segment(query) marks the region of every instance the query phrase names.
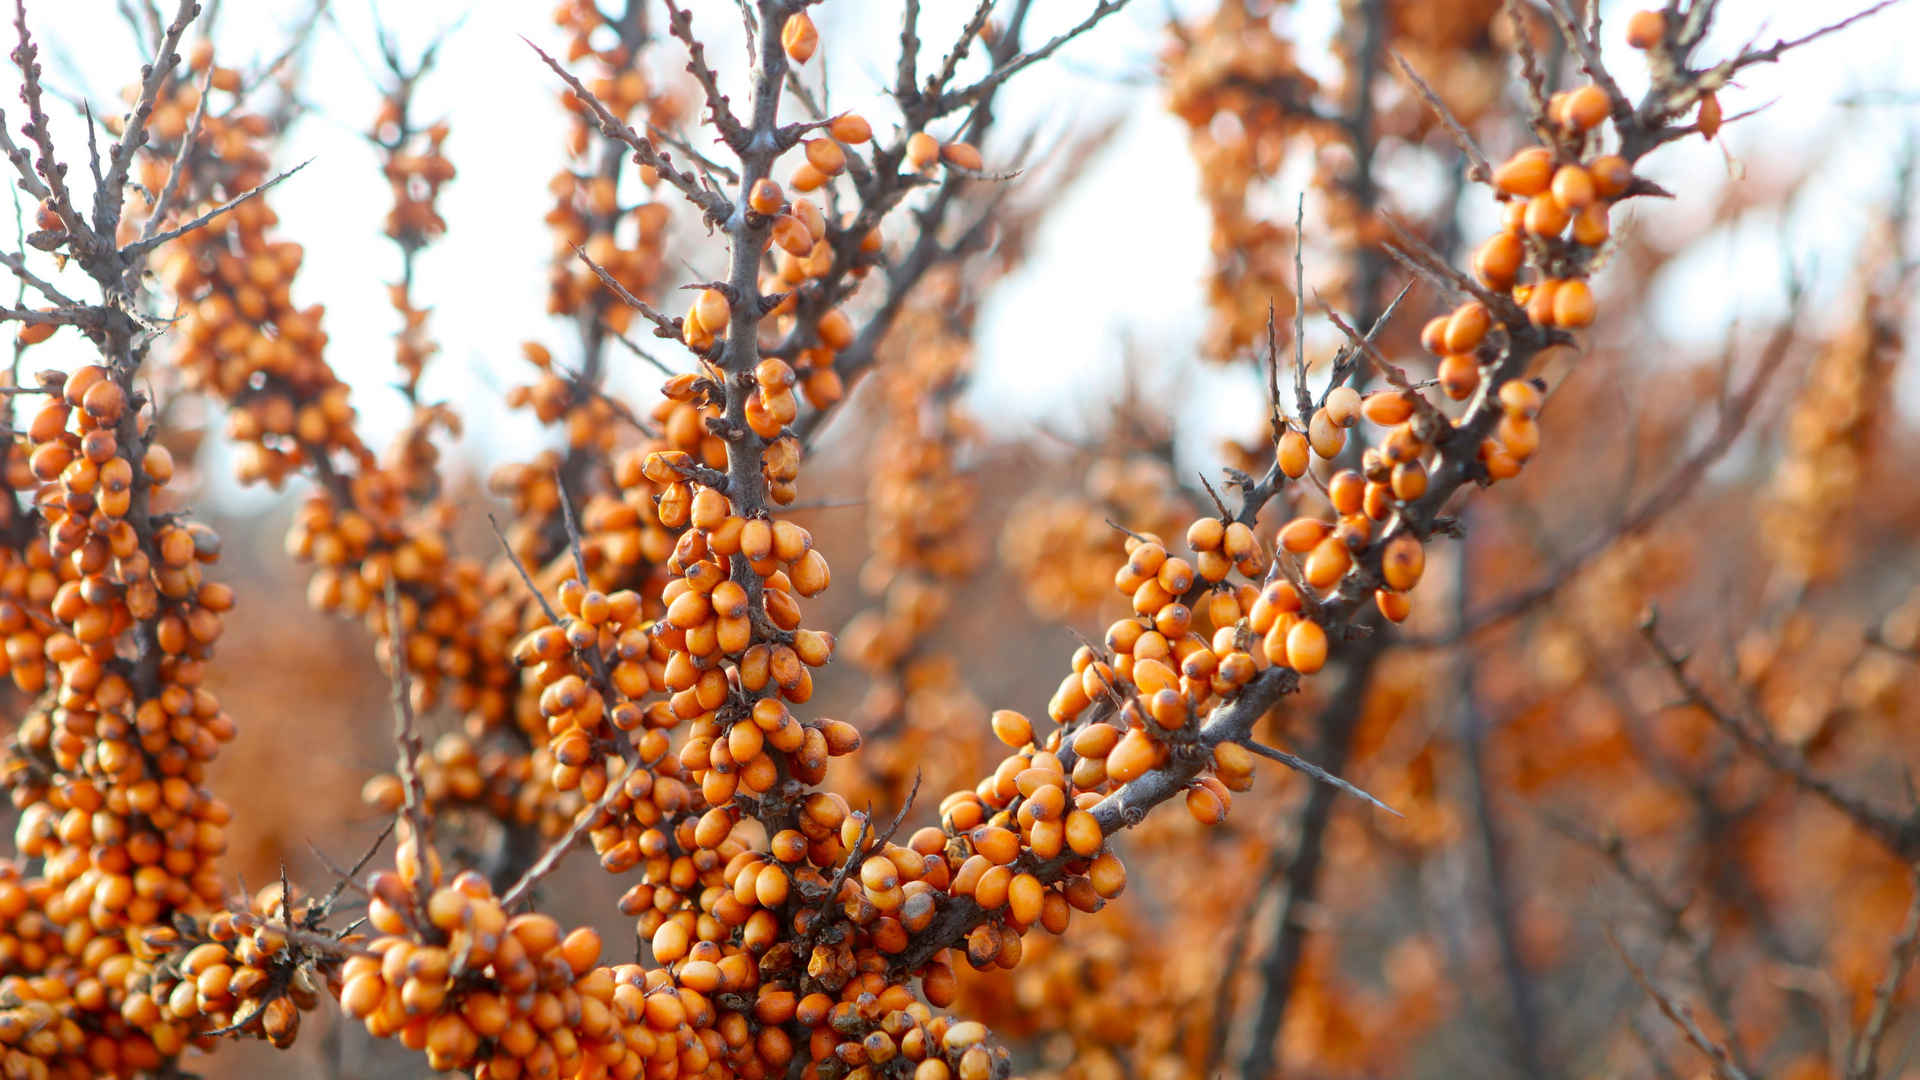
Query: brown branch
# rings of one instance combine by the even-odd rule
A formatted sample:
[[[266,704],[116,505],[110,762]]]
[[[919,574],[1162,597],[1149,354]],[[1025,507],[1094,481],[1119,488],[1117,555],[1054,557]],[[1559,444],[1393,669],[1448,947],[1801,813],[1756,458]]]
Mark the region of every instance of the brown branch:
[[[1660,1010],[1708,1060],[1717,1080],[1749,1080],[1748,1075],[1732,1059],[1727,1049],[1709,1037],[1700,1027],[1685,1004],[1676,1001],[1653,984],[1639,965],[1635,963],[1609,927],[1607,931],[1608,940],[1631,972],[1634,979],[1655,1003]]]
[[[1852,1040],[1848,1053],[1847,1080],[1874,1080],[1879,1071],[1877,1056],[1888,1027],[1896,1012],[1901,988],[1920,951],[1920,873],[1910,874],[1910,887],[1913,892],[1903,926],[1891,945],[1887,971],[1876,989],[1870,1014],[1865,1025]]]

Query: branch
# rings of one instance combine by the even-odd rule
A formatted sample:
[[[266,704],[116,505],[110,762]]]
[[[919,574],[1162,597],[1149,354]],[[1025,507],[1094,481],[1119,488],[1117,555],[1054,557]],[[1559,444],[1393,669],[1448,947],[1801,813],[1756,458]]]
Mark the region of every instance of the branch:
[[[167,242],[199,229],[239,205],[265,192],[303,169],[315,159],[310,158],[174,229],[139,239],[122,250],[122,257],[130,265],[149,252]]]

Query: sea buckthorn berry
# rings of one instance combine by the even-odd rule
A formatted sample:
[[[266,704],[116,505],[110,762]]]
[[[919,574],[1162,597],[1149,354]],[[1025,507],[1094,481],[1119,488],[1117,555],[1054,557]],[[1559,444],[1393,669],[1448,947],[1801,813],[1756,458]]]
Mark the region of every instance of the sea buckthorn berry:
[[[968,838],[975,852],[987,858],[991,864],[1004,866],[1014,861],[1020,853],[1020,843],[1018,834],[1008,829],[995,826],[980,826],[972,831]]]
[[[1195,820],[1203,825],[1218,825],[1226,819],[1228,811],[1228,804],[1222,794],[1198,782],[1189,785],[1185,800],[1188,811]]]
[[[1478,387],[1480,380],[1480,368],[1476,357],[1463,353],[1445,356],[1439,366],[1436,373],[1444,392],[1453,400],[1463,400],[1471,396]]]
[[[1625,159],[1616,155],[1606,155],[1594,159],[1587,164],[1587,170],[1593,179],[1597,196],[1604,199],[1614,199],[1624,194],[1631,185],[1633,178],[1631,167]]]
[[[1551,191],[1556,201],[1564,208],[1575,212],[1592,204],[1596,197],[1596,189],[1592,178],[1583,167],[1575,164],[1568,164],[1560,167],[1554,175]]]
[[[1497,481],[1517,476],[1521,470],[1521,462],[1496,440],[1490,438],[1482,442],[1479,458],[1490,479]]]
[[[1341,428],[1351,427],[1359,418],[1360,395],[1350,386],[1340,385],[1329,390],[1325,399],[1325,407],[1331,420]]]
[[[1563,125],[1573,130],[1582,132],[1592,129],[1606,119],[1612,108],[1606,92],[1596,85],[1590,84],[1567,93],[1559,118]]]
[[[1326,536],[1330,528],[1325,522],[1315,518],[1303,517],[1294,519],[1281,529],[1278,540],[1283,549],[1294,554],[1306,554]]]
[[[1317,589],[1324,589],[1336,584],[1352,564],[1351,551],[1338,536],[1328,536],[1315,546],[1309,556],[1303,569],[1304,576],[1308,584]]]
[[[812,251],[814,240],[804,224],[795,216],[788,214],[775,219],[770,235],[773,242],[788,254],[797,257],[804,257]]]
[[[778,213],[785,204],[785,197],[778,183],[769,178],[757,179],[749,192],[749,205],[752,210],[763,215],[772,215]]]
[[[1530,147],[1519,152],[1494,170],[1493,181],[1498,189],[1506,194],[1523,198],[1532,198],[1546,191],[1550,183],[1552,171],[1552,152],[1545,147]]]
[[[790,60],[798,64],[805,64],[814,53],[818,44],[818,34],[813,22],[805,12],[797,12],[788,17],[783,25],[781,37],[782,46]]]
[[[1105,852],[1096,858],[1089,868],[1087,876],[1095,891],[1101,898],[1110,900],[1119,896],[1124,890],[1126,882],[1126,874],[1124,866],[1120,859],[1111,852]]]
[[[1409,395],[1399,390],[1378,391],[1367,396],[1362,406],[1364,414],[1369,421],[1380,426],[1392,426],[1405,421],[1412,415],[1414,407]]]
[[[906,156],[908,164],[918,171],[924,171],[932,166],[940,157],[940,145],[934,137],[923,131],[912,133],[906,144]]]
[[[1342,515],[1348,515],[1360,512],[1363,500],[1365,482],[1359,473],[1352,470],[1342,469],[1329,480],[1328,491],[1330,500],[1336,512]]]
[[[834,176],[845,169],[845,153],[833,138],[804,140],[803,151],[807,162],[826,176]]]
[[[1555,326],[1554,311],[1554,304],[1561,282],[1554,279],[1547,279],[1534,284],[1529,290],[1526,298],[1523,302],[1529,318],[1534,324],[1542,326]]]
[[[1473,263],[1475,273],[1489,288],[1506,289],[1513,285],[1524,262],[1524,245],[1518,236],[1507,232],[1501,232],[1488,239],[1476,252]]]
[[[1225,538],[1226,527],[1218,517],[1202,517],[1194,521],[1187,531],[1186,540],[1190,549],[1196,552],[1214,551],[1221,547]]]
[[[1501,384],[1499,398],[1506,411],[1530,417],[1537,415],[1543,399],[1540,387],[1530,380],[1513,379]]]
[[[1315,411],[1310,420],[1308,430],[1308,439],[1315,454],[1324,459],[1330,459],[1337,456],[1345,446],[1346,438],[1346,430],[1333,422],[1326,409],[1322,408]]]
[[[700,292],[694,305],[703,326],[710,332],[717,334],[728,325],[730,317],[730,306],[724,295],[716,289],[709,288]]]
[[[1024,715],[1011,709],[999,709],[992,714],[991,725],[997,738],[1010,747],[1018,749],[1027,745],[1032,741],[1033,731],[1031,721]]]
[[[1495,430],[1495,436],[1503,448],[1518,462],[1524,462],[1532,457],[1538,448],[1540,436],[1537,420],[1511,413],[1503,414]]]
[[[1586,327],[1592,324],[1597,314],[1597,306],[1589,285],[1583,280],[1575,278],[1564,281],[1555,293],[1553,301],[1553,323],[1560,327],[1570,329]]]
[[[1581,246],[1593,248],[1603,245],[1610,237],[1610,225],[1607,208],[1604,203],[1596,202],[1585,207],[1574,216],[1571,234],[1572,239]]]
[[[1277,465],[1283,474],[1292,479],[1297,479],[1306,473],[1310,460],[1310,448],[1306,435],[1291,429],[1282,434],[1276,445],[1275,457]]]
[[[1550,192],[1532,197],[1528,202],[1524,220],[1526,231],[1538,236],[1553,237],[1561,233],[1571,220],[1570,212]]]
[[[1377,589],[1375,595],[1376,605],[1381,614],[1390,621],[1397,623],[1403,621],[1410,613],[1411,607],[1409,598],[1403,594],[1393,592],[1386,589]]]
[[[984,165],[980,151],[972,145],[962,142],[944,144],[940,149],[940,156],[943,162],[949,166],[971,172],[980,172]]]
[[[809,160],[799,165],[790,175],[789,184],[795,190],[803,193],[816,191],[823,187],[830,178],[830,174],[821,170]],[[808,276],[816,276],[811,269],[806,271]]]
[[[1391,490],[1394,497],[1402,501],[1410,502],[1419,499],[1426,492],[1428,485],[1428,475],[1425,465],[1417,460],[1400,463],[1394,467],[1391,477]]]
[[[1631,47],[1643,50],[1651,49],[1662,40],[1666,31],[1666,20],[1663,13],[1653,10],[1641,10],[1635,12],[1628,18],[1626,26],[1626,40]]]
[[[1457,308],[1448,318],[1442,339],[1445,353],[1469,353],[1478,347],[1491,326],[1491,316],[1484,304],[1477,301],[1470,301]]]
[[[1429,352],[1437,355],[1446,352],[1445,337],[1449,315],[1440,315],[1430,319],[1423,325],[1420,337],[1422,347]]]
[[[1304,674],[1309,674],[1319,671],[1325,664],[1328,653],[1328,640],[1325,630],[1317,623],[1309,619],[1298,621],[1289,631],[1286,640],[1287,665]]]
[[[1381,555],[1381,576],[1389,587],[1400,592],[1408,591],[1417,584],[1424,570],[1424,550],[1419,540],[1411,535],[1402,534],[1388,541]]]
[[[1160,751],[1159,745],[1141,729],[1135,728],[1125,733],[1106,758],[1107,773],[1112,779],[1124,784],[1136,779],[1157,765]]]
[[[1705,139],[1711,140],[1716,136],[1721,127],[1723,120],[1722,106],[1714,93],[1706,93],[1700,98],[1695,125]]]
[[[829,131],[834,139],[852,145],[857,145],[868,141],[872,136],[872,129],[867,120],[857,114],[849,113],[836,118],[829,126]]]

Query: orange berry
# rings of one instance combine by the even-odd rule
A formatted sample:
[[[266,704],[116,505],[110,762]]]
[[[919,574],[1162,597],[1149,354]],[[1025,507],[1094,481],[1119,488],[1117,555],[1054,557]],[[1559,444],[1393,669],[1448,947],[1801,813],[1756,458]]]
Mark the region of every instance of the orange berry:
[[[1410,502],[1418,499],[1426,492],[1428,485],[1428,475],[1425,465],[1417,460],[1402,463],[1394,466],[1391,476],[1390,485],[1393,496],[1397,499]]]
[[[1307,583],[1316,589],[1325,589],[1335,584],[1346,572],[1351,565],[1351,553],[1346,544],[1337,536],[1328,536],[1315,546],[1305,564],[1303,572]]]
[[[1449,316],[1443,336],[1444,352],[1454,354],[1471,352],[1478,347],[1491,326],[1491,317],[1485,305],[1477,301],[1469,301],[1458,308]]]
[[[787,55],[794,63],[803,64],[814,54],[818,44],[818,34],[813,22],[805,12],[797,12],[788,17],[782,28],[782,45]]]
[[[1596,85],[1589,84],[1568,93],[1558,117],[1563,125],[1577,131],[1586,131],[1600,124],[1611,113],[1611,103],[1604,90]]]
[[[1490,478],[1497,481],[1517,476],[1521,470],[1521,463],[1515,456],[1494,439],[1483,440],[1480,451],[1480,459]]]
[[[1017,749],[1025,746],[1032,741],[1033,731],[1031,721],[1021,713],[1010,709],[999,709],[992,714],[991,723],[995,736],[1008,746]]]
[[[1475,274],[1489,287],[1495,289],[1511,288],[1524,261],[1524,246],[1519,237],[1511,233],[1501,232],[1488,239],[1476,252],[1473,263]]]
[[[1722,108],[1715,94],[1709,93],[1700,97],[1696,122],[1698,129],[1704,138],[1711,140],[1716,136],[1723,122]]]
[[[908,139],[906,145],[906,158],[909,165],[917,171],[924,171],[940,158],[940,147],[938,141],[928,133],[922,131],[913,133]]]
[[[845,153],[832,138],[804,140],[804,152],[807,162],[827,176],[836,175],[845,169]]]
[[[1063,825],[1066,845],[1079,856],[1088,857],[1096,855],[1104,845],[1104,835],[1095,816],[1083,809],[1076,809],[1067,814]]]
[[[1329,526],[1318,518],[1302,517],[1293,520],[1281,529],[1278,539],[1280,546],[1285,550],[1294,554],[1304,554],[1312,550],[1327,534]]]
[[[1528,202],[1525,217],[1525,227],[1528,232],[1541,236],[1556,236],[1565,229],[1571,218],[1570,212],[1549,192],[1532,197]]]
[[[1576,243],[1585,247],[1596,248],[1604,244],[1610,236],[1610,224],[1605,203],[1595,202],[1582,209],[1574,217],[1571,236]]]
[[[1381,570],[1383,579],[1390,588],[1403,593],[1418,583],[1424,568],[1424,550],[1419,540],[1411,535],[1403,534],[1389,540],[1381,554]]]
[[[756,212],[765,215],[777,214],[785,204],[785,197],[779,185],[769,178],[761,178],[755,182],[750,191],[749,198],[750,208]]]
[[[810,162],[804,162],[791,173],[789,183],[796,191],[811,192],[822,188],[830,178],[828,174],[818,168]]]
[[[1310,449],[1307,437],[1298,431],[1288,430],[1278,440],[1275,453],[1276,463],[1284,475],[1291,479],[1297,479],[1306,473],[1310,460],[1309,453]]]
[[[1161,747],[1143,729],[1134,728],[1123,735],[1112,751],[1106,757],[1107,774],[1113,779],[1123,784],[1130,782],[1149,771],[1158,764]]]
[[[1221,794],[1207,786],[1197,782],[1189,787],[1185,799],[1187,808],[1196,821],[1204,825],[1217,825],[1225,820],[1228,812],[1228,804]]]
[[[1346,430],[1332,421],[1325,408],[1315,410],[1309,422],[1307,436],[1314,453],[1322,458],[1330,459],[1338,455],[1344,447],[1346,440]]]
[[[1631,167],[1625,159],[1617,155],[1606,155],[1594,159],[1587,164],[1587,170],[1593,179],[1597,195],[1604,199],[1614,199],[1625,193],[1633,179]]]
[[[1309,619],[1299,621],[1289,631],[1286,640],[1287,665],[1304,674],[1309,674],[1319,671],[1325,664],[1328,652],[1328,640],[1325,630],[1317,623]]]
[[[1551,180],[1552,166],[1552,152],[1544,147],[1532,147],[1517,153],[1494,171],[1493,182],[1498,189],[1506,194],[1526,198],[1534,197],[1546,191]]]
[[[694,308],[701,323],[708,332],[716,334],[725,329],[730,320],[730,306],[726,298],[716,289],[708,288],[699,292]]]
[[[871,126],[865,119],[857,114],[847,113],[835,119],[829,126],[829,132],[833,138],[841,142],[857,145],[868,141],[872,136]]]
[[[1353,426],[1359,418],[1360,396],[1351,386],[1341,385],[1328,390],[1325,400],[1325,407],[1331,420],[1337,425],[1344,428]]]
[[[1405,595],[1380,588],[1375,594],[1376,605],[1383,616],[1393,623],[1402,622],[1410,613],[1410,600]]]
[[[980,172],[985,164],[979,150],[971,145],[963,142],[953,142],[940,147],[940,157],[948,166],[971,172]]]
[[[1497,424],[1495,435],[1501,445],[1518,462],[1525,462],[1537,451],[1540,439],[1539,427],[1535,419],[1507,412]]]
[[[1650,49],[1662,40],[1666,31],[1666,18],[1661,12],[1652,10],[1642,10],[1634,13],[1628,18],[1626,26],[1626,40],[1631,47],[1644,50]]]
[[[1554,304],[1561,282],[1552,278],[1536,283],[1530,290],[1524,302],[1530,321],[1539,326],[1551,326],[1555,324],[1554,315]]]
[[[1541,389],[1530,380],[1514,379],[1502,384],[1499,391],[1499,398],[1506,411],[1531,417],[1536,416],[1542,402]]]
[[[1480,380],[1480,369],[1476,357],[1466,354],[1453,354],[1444,358],[1438,367],[1437,374],[1443,390],[1452,400],[1463,400],[1472,395],[1477,388]]]
[[[1360,511],[1364,494],[1364,478],[1352,470],[1342,469],[1331,478],[1328,487],[1329,498],[1336,512],[1342,515],[1349,515]]]
[[[1411,416],[1414,408],[1411,398],[1405,392],[1384,390],[1368,395],[1363,405],[1363,413],[1370,422],[1382,426],[1392,426],[1403,422]]]
[[[1590,288],[1584,280],[1571,279],[1561,283],[1553,298],[1553,323],[1560,327],[1570,329],[1585,327],[1592,324],[1597,314],[1597,305]]]
[[[1597,195],[1592,177],[1580,165],[1568,164],[1557,170],[1553,178],[1551,192],[1560,205],[1568,210],[1580,210],[1591,204]]]

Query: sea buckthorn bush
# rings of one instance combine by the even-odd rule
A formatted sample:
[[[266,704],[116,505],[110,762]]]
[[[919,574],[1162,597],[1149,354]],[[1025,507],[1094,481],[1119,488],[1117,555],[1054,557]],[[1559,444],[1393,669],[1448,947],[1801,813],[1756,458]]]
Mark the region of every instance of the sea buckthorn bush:
[[[1305,39],[1289,3],[1168,14],[1153,78],[1187,145],[1210,232],[1191,364],[1247,380],[1208,447],[1142,385],[1077,396],[1079,429],[1010,438],[982,413],[989,299],[1044,264],[1042,227],[1107,136],[1074,130],[1052,155],[1003,119],[1033,70],[1113,31],[1128,0],[968,5],[956,30],[906,1],[893,57],[839,53],[866,9],[803,1],[562,3],[528,26],[527,80],[562,110],[545,205],[518,209],[551,232],[544,297],[502,297],[548,317],[545,337],[512,344],[504,403],[543,433],[477,480],[462,462],[473,402],[434,398],[446,330],[424,252],[470,225],[440,201],[470,171],[461,115],[429,116],[420,102],[457,30],[408,55],[384,30],[368,53],[379,106],[359,123],[390,201],[329,212],[390,242],[384,307],[330,311],[301,276],[308,249],[272,207],[326,198],[284,165],[289,130],[325,79],[299,77],[302,44],[241,62],[195,0],[122,5],[149,60],[81,144],[58,140],[33,10],[15,5],[22,115],[0,123],[22,228],[4,262],[18,283],[0,505],[0,619],[13,851],[0,865],[0,1073],[9,1078],[308,1074],[836,1080],[1505,1075],[1902,1076],[1920,940],[1920,806],[1897,774],[1914,763],[1920,632],[1912,417],[1897,392],[1911,310],[1913,161],[1888,158],[1893,194],[1833,296],[1792,280],[1775,326],[1726,328],[1711,351],[1667,338],[1650,316],[1667,272],[1718,223],[1777,208],[1803,180],[1710,185],[1663,162],[1748,120],[1739,76],[1879,10],[1766,46],[1716,47],[1740,14],[1700,0],[1622,14],[1547,3],[1343,1],[1330,45]],[[327,327],[385,319],[403,422],[376,438]],[[239,484],[286,492],[282,567],[244,556],[260,525],[222,516],[206,471],[226,458]],[[357,734],[376,747],[330,807],[269,792]],[[881,105],[833,111],[830,61],[881,79]],[[341,736],[318,719],[373,709],[378,721]],[[1153,207],[1117,224],[1147,239]],[[1076,265],[1094,283],[1128,268]]]

